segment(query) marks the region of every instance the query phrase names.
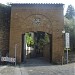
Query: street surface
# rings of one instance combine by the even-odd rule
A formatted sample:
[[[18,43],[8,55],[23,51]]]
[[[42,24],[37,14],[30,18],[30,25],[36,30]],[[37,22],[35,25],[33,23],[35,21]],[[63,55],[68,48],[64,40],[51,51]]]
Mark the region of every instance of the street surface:
[[[53,65],[48,62],[45,61],[40,59],[31,59],[27,61],[27,63],[15,66],[7,65],[3,65],[5,66],[1,65],[0,68],[0,75],[75,75],[75,63],[73,63],[62,65]]]

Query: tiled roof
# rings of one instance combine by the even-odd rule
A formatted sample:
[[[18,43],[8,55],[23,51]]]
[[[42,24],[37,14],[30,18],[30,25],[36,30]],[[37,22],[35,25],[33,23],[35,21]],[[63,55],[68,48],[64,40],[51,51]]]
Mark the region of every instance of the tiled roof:
[[[20,5],[31,4],[43,4],[54,5],[65,5],[62,3],[10,3],[10,5]]]
[[[11,3],[10,5],[13,7],[17,8],[21,7],[22,8],[27,8],[25,7],[29,8],[27,7],[32,8],[30,7],[35,8],[48,8],[46,9],[51,8],[52,9],[53,8],[57,8],[55,7],[59,8],[63,7],[64,4],[60,3]]]

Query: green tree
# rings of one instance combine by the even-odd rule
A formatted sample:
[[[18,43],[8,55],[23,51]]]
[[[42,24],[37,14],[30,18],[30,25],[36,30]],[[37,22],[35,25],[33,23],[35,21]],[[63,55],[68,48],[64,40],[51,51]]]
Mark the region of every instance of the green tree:
[[[74,19],[70,19],[70,20],[65,17],[64,18],[64,25],[65,31],[70,33],[70,44],[71,50],[74,50],[75,46],[75,20]]]
[[[73,18],[75,15],[75,10],[73,6],[71,5],[69,5],[67,9],[65,17],[68,19],[73,19]]]
[[[39,39],[38,45],[39,49],[42,49],[44,45],[48,44],[50,41],[49,36],[46,32],[44,37]]]
[[[75,39],[75,10],[73,6],[71,5],[69,5],[66,12],[64,20],[65,31],[70,33],[70,44],[71,50],[74,50],[75,48],[75,41],[74,43]]]
[[[34,44],[34,40],[31,35],[30,33],[26,33],[26,40],[27,46],[33,46]]]

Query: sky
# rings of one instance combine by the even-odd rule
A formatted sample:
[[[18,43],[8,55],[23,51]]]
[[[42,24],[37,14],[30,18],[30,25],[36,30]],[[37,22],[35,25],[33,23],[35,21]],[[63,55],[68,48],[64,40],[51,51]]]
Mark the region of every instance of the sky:
[[[11,3],[61,3],[65,4],[64,7],[64,15],[67,9],[68,5],[72,4],[71,5],[75,8],[75,1],[73,0],[0,0],[0,3],[4,4]]]

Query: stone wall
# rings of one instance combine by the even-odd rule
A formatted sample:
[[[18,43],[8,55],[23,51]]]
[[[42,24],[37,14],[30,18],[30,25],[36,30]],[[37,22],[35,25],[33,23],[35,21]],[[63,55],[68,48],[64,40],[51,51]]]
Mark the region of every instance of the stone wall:
[[[10,7],[8,6],[3,5],[1,6],[0,7],[0,52],[2,52],[2,54],[4,57],[9,50],[9,34],[10,24],[9,26],[10,22]]]

